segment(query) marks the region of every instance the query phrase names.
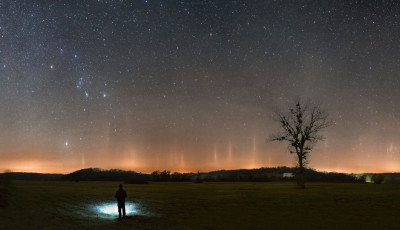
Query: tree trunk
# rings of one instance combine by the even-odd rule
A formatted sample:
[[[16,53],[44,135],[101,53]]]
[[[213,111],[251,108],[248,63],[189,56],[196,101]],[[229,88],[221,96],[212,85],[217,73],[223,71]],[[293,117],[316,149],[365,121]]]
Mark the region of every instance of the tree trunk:
[[[300,189],[304,189],[306,188],[305,185],[305,177],[304,173],[305,169],[304,171],[303,161],[302,157],[299,157],[299,164],[298,175],[297,182]]]

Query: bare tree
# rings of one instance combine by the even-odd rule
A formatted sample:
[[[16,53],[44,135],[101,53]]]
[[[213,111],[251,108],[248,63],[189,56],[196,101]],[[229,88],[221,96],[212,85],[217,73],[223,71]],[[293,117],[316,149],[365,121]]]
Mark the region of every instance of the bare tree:
[[[305,188],[305,180],[304,173],[306,165],[308,162],[309,154],[317,142],[325,138],[320,133],[321,130],[333,124],[328,119],[326,112],[321,109],[319,105],[312,105],[309,103],[303,103],[299,100],[296,100],[294,108],[289,108],[288,112],[284,113],[280,112],[276,112],[275,117],[276,121],[280,123],[282,130],[281,132],[271,136],[270,140],[275,141],[285,141],[289,142],[288,149],[291,154],[295,153],[297,156],[298,176],[298,184],[300,188]]]

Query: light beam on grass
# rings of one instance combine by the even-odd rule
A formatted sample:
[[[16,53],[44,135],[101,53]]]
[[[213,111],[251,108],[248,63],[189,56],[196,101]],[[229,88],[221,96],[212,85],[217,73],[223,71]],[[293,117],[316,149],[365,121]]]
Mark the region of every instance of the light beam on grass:
[[[105,202],[103,203],[98,203],[92,206],[92,210],[96,212],[98,216],[106,218],[111,218],[118,217],[118,211],[117,202]],[[136,204],[132,202],[127,202],[125,203],[126,215],[129,216],[140,214],[140,211]]]

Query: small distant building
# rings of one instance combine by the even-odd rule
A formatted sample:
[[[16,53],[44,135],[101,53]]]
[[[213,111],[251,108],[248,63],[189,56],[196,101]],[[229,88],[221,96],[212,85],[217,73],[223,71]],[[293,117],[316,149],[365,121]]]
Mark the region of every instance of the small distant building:
[[[283,178],[293,178],[294,177],[293,173],[289,172],[285,173],[283,173]]]

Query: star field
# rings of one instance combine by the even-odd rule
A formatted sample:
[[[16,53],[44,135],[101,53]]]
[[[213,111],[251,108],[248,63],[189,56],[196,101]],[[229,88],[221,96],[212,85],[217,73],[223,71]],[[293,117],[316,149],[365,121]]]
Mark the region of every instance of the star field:
[[[0,3],[0,170],[48,172],[67,172],[86,167],[117,168],[148,172],[152,170],[191,171],[295,165],[284,144],[265,142],[269,135],[279,128],[271,118],[275,108],[285,108],[296,98],[308,99],[323,104],[335,125],[324,131],[326,140],[319,143],[311,155],[310,167],[320,170],[350,172],[366,172],[399,171],[400,167],[400,75],[400,4],[395,1],[159,1],[58,1],[6,1]]]

